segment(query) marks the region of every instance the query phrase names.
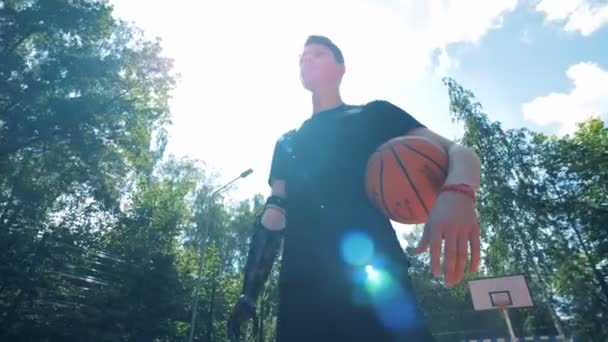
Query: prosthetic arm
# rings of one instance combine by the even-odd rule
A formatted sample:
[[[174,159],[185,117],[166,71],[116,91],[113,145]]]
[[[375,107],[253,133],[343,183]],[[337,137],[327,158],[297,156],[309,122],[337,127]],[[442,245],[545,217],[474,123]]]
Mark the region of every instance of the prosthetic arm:
[[[244,278],[241,296],[234,308],[228,323],[228,334],[231,341],[236,342],[240,340],[240,328],[245,321],[256,316],[256,302],[267,280],[281,245],[283,231],[273,231],[266,228],[261,224],[261,219],[264,212],[256,217],[254,228],[254,232],[250,243],[249,250],[244,272]],[[283,208],[282,198],[272,196],[267,199],[265,211],[268,205],[272,205]]]

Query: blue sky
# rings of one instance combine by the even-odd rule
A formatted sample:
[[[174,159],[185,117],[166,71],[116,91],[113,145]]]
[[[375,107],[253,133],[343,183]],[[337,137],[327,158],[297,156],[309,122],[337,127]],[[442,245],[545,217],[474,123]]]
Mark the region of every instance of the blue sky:
[[[522,104],[554,92],[569,93],[573,86],[572,82],[566,75],[567,68],[581,62],[595,63],[604,70],[608,72],[608,28],[602,27],[585,38],[578,32],[565,32],[562,25],[554,23],[549,24],[545,22],[545,16],[526,6],[521,6],[513,13],[505,17],[504,27],[489,33],[478,47],[472,47],[460,43],[447,49],[461,60],[460,66],[448,73],[453,77],[475,92],[494,119],[504,122],[509,127],[524,127],[556,134],[563,133],[556,124],[542,125],[530,120],[523,120]],[[608,113],[608,108],[603,106],[604,114]],[[608,88],[608,84],[603,84],[603,88]]]
[[[354,104],[384,98],[404,108],[432,129],[449,138],[458,137],[462,129],[450,123],[447,92],[441,82],[441,76],[450,76],[475,93],[492,119],[500,121],[508,128],[523,126],[553,134],[564,134],[572,131],[577,123],[591,114],[608,116],[608,1],[586,0],[342,0],[324,1],[237,0],[220,2],[179,0],[111,0],[117,16],[135,23],[151,37],[160,37],[167,56],[174,58],[176,69],[182,75],[171,101],[173,121],[168,152],[203,160],[220,175],[220,182],[229,180],[247,168],[254,168],[254,174],[241,182],[230,195],[233,199],[249,198],[253,193],[269,193],[266,182],[274,142],[283,132],[296,127],[311,114],[310,95],[299,85],[297,57],[308,34],[328,35],[345,53],[347,71],[342,88],[345,101]]]

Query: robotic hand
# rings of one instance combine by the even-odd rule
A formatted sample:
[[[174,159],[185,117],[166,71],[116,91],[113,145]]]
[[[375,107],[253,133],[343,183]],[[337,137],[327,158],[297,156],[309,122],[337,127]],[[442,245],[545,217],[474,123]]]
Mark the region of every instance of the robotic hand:
[[[243,323],[252,318],[256,320],[256,301],[267,280],[281,245],[282,231],[272,231],[266,228],[262,224],[262,215],[258,215],[255,222],[254,233],[249,247],[249,251],[244,273],[245,273],[241,297],[236,304],[230,317],[227,325],[229,338],[232,342],[236,342],[240,341],[240,330]],[[267,200],[267,205],[270,204],[283,208],[282,203],[282,199],[272,196]]]
[[[246,296],[242,295],[235,306],[228,322],[228,332],[229,338],[231,342],[240,342],[240,329],[243,324],[250,319],[257,320],[255,304],[252,299]]]

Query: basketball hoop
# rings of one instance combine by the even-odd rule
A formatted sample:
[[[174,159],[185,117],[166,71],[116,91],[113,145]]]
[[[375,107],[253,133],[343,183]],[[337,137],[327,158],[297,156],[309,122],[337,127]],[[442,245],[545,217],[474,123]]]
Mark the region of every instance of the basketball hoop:
[[[471,280],[468,284],[474,307],[476,311],[503,309],[511,309],[529,307],[534,306],[527,282],[523,275],[515,275],[511,276],[496,277]]]
[[[509,315],[509,309],[534,306],[525,277],[522,275],[514,275],[512,276],[489,278],[474,280],[469,282],[469,286],[474,306],[476,311],[497,309],[501,312],[506,324],[512,340],[516,339]]]
[[[497,305],[498,309],[504,311],[504,310],[508,310],[509,306],[509,303],[507,302],[501,302],[497,303]]]
[[[513,302],[511,296],[511,292],[507,290],[502,290],[500,291],[492,291],[488,292],[492,305],[493,306],[498,308],[501,310],[505,310],[512,306]]]

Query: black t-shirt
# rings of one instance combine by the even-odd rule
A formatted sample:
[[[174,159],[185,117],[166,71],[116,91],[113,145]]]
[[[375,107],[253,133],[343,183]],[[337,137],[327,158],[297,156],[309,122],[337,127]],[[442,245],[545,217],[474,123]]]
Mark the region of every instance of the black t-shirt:
[[[365,231],[378,242],[378,247],[400,250],[397,239],[388,220],[372,207],[365,193],[365,170],[369,157],[381,144],[395,137],[403,135],[415,128],[424,127],[419,121],[400,108],[386,101],[374,101],[361,106],[345,105],[317,113],[303,123],[300,128],[286,133],[276,142],[269,180],[281,179],[286,181],[287,199],[287,228],[285,232],[282,277],[299,277],[324,269],[325,273],[339,274],[334,271],[340,264],[339,248],[345,234],[354,226]]]
[[[402,109],[386,101],[374,101],[362,106],[342,105],[332,109],[317,113],[303,123],[299,130],[292,130],[282,135],[275,145],[268,182],[271,184],[273,178],[286,180],[291,177],[293,182],[298,171],[304,171],[302,181],[309,177],[311,182],[328,182],[332,184],[346,178],[361,180],[361,166],[362,159],[366,162],[373,151],[383,143],[394,137],[406,134],[410,130],[420,127],[424,127],[419,121]],[[353,185],[357,188],[363,188],[363,183]],[[291,194],[295,189],[291,185]],[[334,171],[344,171],[338,174]],[[313,170],[318,171],[313,174]]]

